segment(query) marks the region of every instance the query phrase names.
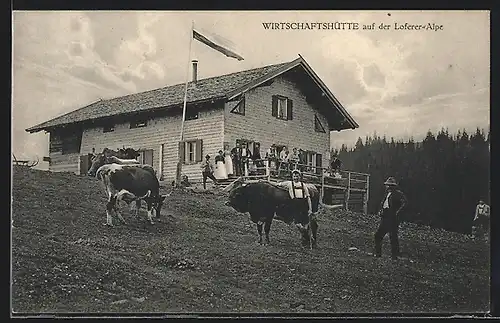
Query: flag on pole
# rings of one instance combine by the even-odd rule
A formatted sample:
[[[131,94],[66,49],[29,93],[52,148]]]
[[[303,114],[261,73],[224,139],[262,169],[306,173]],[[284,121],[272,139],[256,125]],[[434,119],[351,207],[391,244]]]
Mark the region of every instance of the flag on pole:
[[[224,40],[220,36],[206,32],[202,35],[201,33],[197,31],[193,27],[193,38],[206,45],[230,58],[234,58],[240,61],[245,59],[243,57],[237,54],[234,50],[230,49],[228,45],[224,44]]]
[[[186,81],[184,91],[183,109],[179,147],[182,147],[183,143],[184,124],[186,112],[189,75],[189,70],[191,57],[192,43],[193,39],[197,40],[202,43],[223,54],[227,57],[234,58],[240,61],[245,59],[242,56],[238,55],[235,50],[231,48],[233,44],[228,40],[216,34],[204,31],[203,34],[194,29],[194,21],[192,21],[191,31],[192,35],[189,42],[188,57],[188,64],[186,74]],[[183,161],[181,151],[179,148],[179,158],[176,171],[176,186],[179,187],[181,181],[182,167]]]

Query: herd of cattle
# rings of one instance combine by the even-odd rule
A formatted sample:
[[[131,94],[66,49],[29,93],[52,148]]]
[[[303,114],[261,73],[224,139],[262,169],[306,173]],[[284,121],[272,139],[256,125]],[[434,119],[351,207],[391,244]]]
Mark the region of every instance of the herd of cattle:
[[[145,201],[147,205],[148,221],[153,224],[153,217],[159,217],[162,206],[167,195],[160,195],[160,183],[152,166],[140,163],[135,159],[139,154],[132,148],[124,148],[117,151],[106,148],[102,152],[93,156],[91,166],[87,174],[95,177],[103,183],[108,197],[106,208],[107,219],[106,224],[112,227],[112,210],[122,222],[127,223],[118,210],[119,201],[124,201],[128,204],[135,202],[136,217],[141,206],[141,201]],[[328,206],[321,203],[318,189],[312,184],[307,184],[311,197],[313,216],[307,220],[295,218],[288,216],[296,212],[290,212],[291,200],[287,190],[265,181],[246,183],[238,179],[230,187],[228,201],[224,204],[241,213],[249,213],[252,222],[256,224],[259,237],[259,243],[263,243],[263,236],[262,229],[264,228],[266,244],[270,242],[269,233],[273,219],[278,219],[288,224],[295,223],[301,234],[302,244],[316,247],[318,224],[315,216],[321,207],[330,208],[337,208],[342,206]]]

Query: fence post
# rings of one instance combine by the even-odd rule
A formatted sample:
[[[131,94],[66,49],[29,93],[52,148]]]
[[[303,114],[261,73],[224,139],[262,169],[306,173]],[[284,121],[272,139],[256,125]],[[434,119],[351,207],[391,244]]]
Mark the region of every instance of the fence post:
[[[368,209],[369,191],[369,180],[370,176],[368,173],[366,176],[366,182],[364,198],[364,213],[365,215],[368,214]]]
[[[270,172],[269,161],[267,158],[264,163],[265,165],[265,174],[267,178],[267,181],[270,182]]]
[[[349,173],[348,171],[348,179],[346,191],[346,211],[349,211],[349,207],[350,193],[351,175],[350,171]]]
[[[324,193],[325,187],[324,189],[325,182],[325,178],[323,169],[319,170],[321,171],[321,190],[320,201],[323,202],[324,197]]]

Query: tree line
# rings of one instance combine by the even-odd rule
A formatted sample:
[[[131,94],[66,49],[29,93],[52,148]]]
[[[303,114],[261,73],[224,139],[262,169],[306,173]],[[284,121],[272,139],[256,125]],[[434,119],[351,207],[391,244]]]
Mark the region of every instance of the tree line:
[[[411,138],[405,141],[392,138],[381,137],[376,133],[363,139],[359,138],[352,149],[343,144],[340,150],[331,150],[342,160],[344,169],[370,174],[370,186],[368,212],[376,213],[384,194],[383,182],[390,176],[394,176],[399,183],[402,191],[406,194],[409,203],[402,217],[403,221],[427,225],[452,231],[466,233],[470,232],[476,206],[479,199],[483,199],[489,205],[490,179],[490,130],[486,135],[484,130],[477,128],[474,134],[470,134],[464,129],[450,135],[447,129],[441,129],[436,135],[429,130],[422,142],[416,142]]]

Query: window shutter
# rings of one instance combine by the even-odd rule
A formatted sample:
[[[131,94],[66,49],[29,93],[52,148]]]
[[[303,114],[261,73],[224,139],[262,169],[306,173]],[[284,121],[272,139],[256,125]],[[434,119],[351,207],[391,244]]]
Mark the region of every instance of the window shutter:
[[[289,99],[287,99],[287,120],[293,120],[293,100]]]
[[[315,115],[314,118],[314,123],[315,131],[318,132],[326,133],[326,132],[317,115]]]
[[[184,164],[185,162],[185,142],[179,142],[179,154],[180,158]]]
[[[273,95],[272,98],[272,115],[273,117],[277,117],[278,111],[277,112],[278,108],[278,99],[276,95]]]
[[[245,96],[242,96],[240,104],[239,110],[241,114],[245,115],[246,101]]]
[[[144,164],[149,164],[147,165],[153,166],[153,149],[144,151]]]
[[[196,162],[200,162],[203,161],[203,157],[202,155],[203,151],[202,147],[203,143],[203,140],[200,139],[196,141]]]

